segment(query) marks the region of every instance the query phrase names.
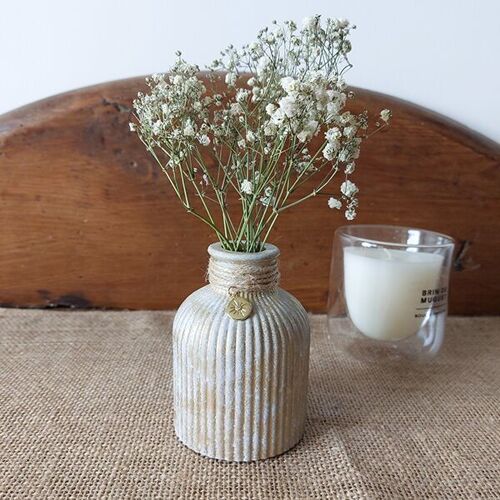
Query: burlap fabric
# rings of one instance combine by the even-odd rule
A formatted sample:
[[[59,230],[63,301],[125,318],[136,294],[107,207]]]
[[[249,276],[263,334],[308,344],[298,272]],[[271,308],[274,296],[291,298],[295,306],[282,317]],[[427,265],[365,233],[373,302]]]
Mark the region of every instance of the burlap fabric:
[[[0,310],[0,436],[0,494],[2,498],[211,498],[215,499],[322,498],[500,498],[500,433],[499,416],[500,356],[500,318],[450,319],[443,353],[433,364],[413,367],[394,363],[365,363],[335,353],[323,316],[313,316],[309,416],[305,437],[296,448],[281,457],[252,464],[223,463],[200,457],[177,443],[172,426],[170,326],[173,314],[153,312],[72,312],[4,310]]]

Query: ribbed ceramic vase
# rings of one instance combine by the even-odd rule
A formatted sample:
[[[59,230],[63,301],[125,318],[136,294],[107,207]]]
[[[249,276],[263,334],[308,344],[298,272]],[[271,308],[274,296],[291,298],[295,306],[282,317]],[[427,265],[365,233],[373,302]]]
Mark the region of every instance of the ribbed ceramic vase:
[[[231,461],[250,461],[268,458],[283,453],[295,445],[303,434],[306,411],[310,338],[308,317],[303,307],[292,295],[278,287],[278,248],[268,243],[263,251],[256,253],[228,252],[217,243],[208,248],[210,258],[208,274],[209,284],[191,294],[178,309],[173,326],[173,345],[175,430],[180,441],[193,450],[207,457]],[[234,315],[228,306],[236,296],[251,308],[249,316],[244,319],[233,319]]]

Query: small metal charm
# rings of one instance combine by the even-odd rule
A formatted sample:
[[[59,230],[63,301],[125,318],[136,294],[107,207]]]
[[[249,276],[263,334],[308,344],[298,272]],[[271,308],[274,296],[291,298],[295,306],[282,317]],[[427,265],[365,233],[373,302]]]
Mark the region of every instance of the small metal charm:
[[[232,319],[237,320],[245,320],[251,315],[253,307],[252,303],[248,300],[236,294],[230,292],[230,299],[226,307],[226,312]]]

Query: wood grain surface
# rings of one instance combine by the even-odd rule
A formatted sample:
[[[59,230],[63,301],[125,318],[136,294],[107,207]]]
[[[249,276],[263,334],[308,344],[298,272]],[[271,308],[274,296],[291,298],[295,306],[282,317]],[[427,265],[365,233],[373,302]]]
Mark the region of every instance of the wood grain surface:
[[[143,84],[142,77],[99,85],[53,97],[0,116],[0,303],[5,306],[154,309],[175,308],[192,291],[204,284],[207,260],[206,247],[214,239],[209,229],[184,212],[158,168],[153,164],[136,136],[128,128],[131,101]],[[354,110],[368,109],[373,114],[386,107],[393,109],[392,127],[364,143],[355,179],[361,190],[358,223],[383,223],[426,228],[449,234],[457,239],[458,247],[451,287],[451,312],[461,314],[500,314],[500,146],[441,116],[392,97],[359,89]],[[325,197],[318,197],[285,213],[270,240],[281,248],[282,286],[298,297],[309,311],[325,311],[332,238],[336,227],[345,223],[340,213],[327,208]]]

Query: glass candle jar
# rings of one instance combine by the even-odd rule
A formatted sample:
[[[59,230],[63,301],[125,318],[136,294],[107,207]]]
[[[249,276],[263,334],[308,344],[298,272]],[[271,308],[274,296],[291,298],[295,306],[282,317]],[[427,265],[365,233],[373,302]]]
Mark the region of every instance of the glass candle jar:
[[[340,348],[356,356],[390,355],[417,358],[433,357],[440,349],[444,336],[448,299],[449,276],[455,243],[451,237],[431,231],[401,227],[378,225],[351,225],[340,227],[335,233],[331,266],[328,314],[330,332]]]

